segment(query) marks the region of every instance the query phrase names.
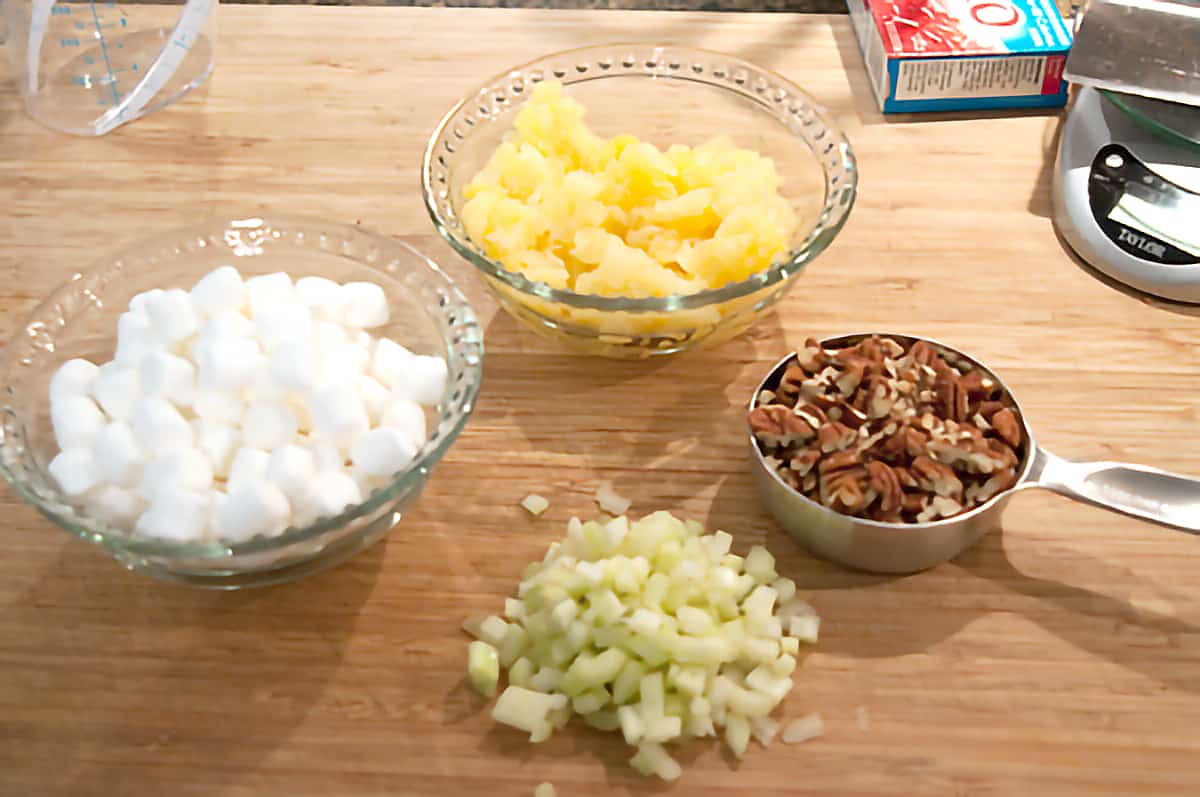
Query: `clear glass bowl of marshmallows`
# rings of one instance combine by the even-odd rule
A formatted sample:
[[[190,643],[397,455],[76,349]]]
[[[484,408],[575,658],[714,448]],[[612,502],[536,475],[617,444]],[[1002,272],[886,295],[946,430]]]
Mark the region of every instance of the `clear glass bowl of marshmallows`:
[[[155,238],[74,278],[42,302],[7,347],[2,367],[4,389],[0,471],[23,498],[64,529],[107,550],[125,566],[166,580],[227,589],[289,581],[339,562],[384,536],[411,504],[470,416],[482,380],[482,331],[466,298],[436,265],[406,244],[357,229],[298,218],[274,217],[217,221]]]

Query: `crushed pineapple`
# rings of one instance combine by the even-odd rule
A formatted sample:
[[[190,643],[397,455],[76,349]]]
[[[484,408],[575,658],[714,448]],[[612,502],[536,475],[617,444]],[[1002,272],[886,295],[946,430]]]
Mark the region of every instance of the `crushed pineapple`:
[[[514,129],[464,190],[463,222],[468,234],[507,268],[550,286],[605,296],[660,297],[720,287],[763,271],[787,246],[797,225],[796,213],[779,192],[781,180],[771,159],[718,138],[694,147],[674,145],[663,151],[628,134],[604,140],[587,128],[583,105],[563,95],[561,83],[551,81],[539,84],[516,116]]]

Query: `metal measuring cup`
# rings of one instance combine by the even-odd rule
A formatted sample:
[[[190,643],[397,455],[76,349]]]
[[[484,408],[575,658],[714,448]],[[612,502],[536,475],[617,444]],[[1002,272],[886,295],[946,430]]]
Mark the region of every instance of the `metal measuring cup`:
[[[815,555],[855,569],[883,573],[909,573],[927,569],[956,557],[989,531],[999,527],[1003,510],[1016,492],[1031,487],[1045,488],[1082,502],[1194,534],[1200,534],[1200,481],[1144,466],[1106,462],[1075,462],[1062,459],[1037,446],[1025,415],[1011,390],[991,369],[957,349],[928,338],[888,333],[858,333],[820,340],[822,348],[847,348],[874,334],[910,345],[921,340],[972,365],[994,380],[1011,401],[1022,424],[1025,442],[1016,483],[975,508],[950,518],[918,523],[883,522],[841,514],[810,499],[786,483],[769,464],[747,424],[752,467],[762,504],[780,524]],[[747,411],[754,409],[761,392],[778,384],[785,368],[796,358],[794,353],[777,362],[755,389]]]

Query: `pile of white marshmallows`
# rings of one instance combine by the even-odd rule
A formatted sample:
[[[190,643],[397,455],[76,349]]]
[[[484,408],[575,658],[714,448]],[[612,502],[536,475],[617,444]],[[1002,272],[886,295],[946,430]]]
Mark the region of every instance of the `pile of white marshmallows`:
[[[436,406],[445,388],[448,368],[441,357],[416,355],[392,340],[374,337],[365,331],[389,322],[387,297],[377,284],[362,282],[339,284],[328,279],[275,273],[246,279],[232,266],[222,266],[203,277],[192,289],[153,290],[136,295],[118,321],[115,359],[100,366],[79,358],[63,363],[50,382],[51,420],[60,451],[48,467],[63,492],[100,520],[144,536],[179,541],[243,541],[336,515],[409,466],[427,438],[424,406]]]

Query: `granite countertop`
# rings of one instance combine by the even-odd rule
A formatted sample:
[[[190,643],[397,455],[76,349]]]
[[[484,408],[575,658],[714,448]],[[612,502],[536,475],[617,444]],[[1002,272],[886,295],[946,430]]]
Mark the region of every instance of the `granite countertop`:
[[[846,13],[845,0],[222,0],[222,2],[244,2],[260,4],[292,4],[327,5],[486,7],[592,9],[719,11],[799,12],[804,13]]]

